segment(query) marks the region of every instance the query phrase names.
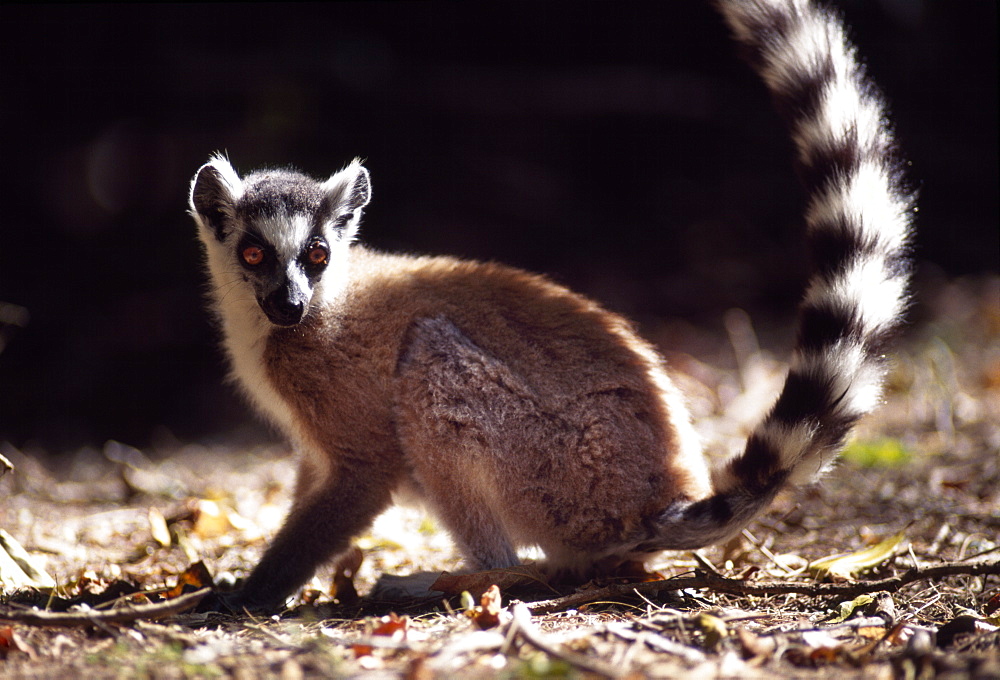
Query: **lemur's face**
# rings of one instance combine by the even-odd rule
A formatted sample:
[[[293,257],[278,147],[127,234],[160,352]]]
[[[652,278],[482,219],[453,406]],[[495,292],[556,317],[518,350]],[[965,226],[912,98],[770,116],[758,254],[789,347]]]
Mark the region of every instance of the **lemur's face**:
[[[362,208],[368,203],[370,193],[368,172],[356,162],[323,183],[290,171],[263,171],[241,180],[226,160],[216,156],[198,172],[192,184],[191,205],[209,256],[209,266],[221,305],[240,292],[231,289],[238,286],[247,287],[268,320],[277,326],[293,326],[305,319],[314,302],[332,297],[342,274],[348,248],[356,232]]]
[[[284,234],[299,236],[294,233],[304,231],[295,223],[308,221],[305,215],[278,214],[264,219],[264,225],[257,221],[247,222],[243,230],[227,240],[226,245],[233,250],[233,257],[242,269],[242,280],[251,285],[260,308],[271,322],[280,326],[290,326],[298,323],[305,317],[314,292],[330,262],[331,254],[329,241],[321,224],[318,229],[308,229],[309,234],[304,238],[281,238]]]

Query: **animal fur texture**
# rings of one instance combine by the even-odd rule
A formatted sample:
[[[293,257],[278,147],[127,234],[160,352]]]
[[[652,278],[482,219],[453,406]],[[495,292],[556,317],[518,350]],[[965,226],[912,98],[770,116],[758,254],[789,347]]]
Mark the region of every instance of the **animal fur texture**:
[[[908,278],[907,249],[913,198],[905,189],[883,105],[859,64],[837,15],[804,0],[726,0],[716,4],[790,125],[809,199],[805,226],[815,268],[799,311],[799,329],[787,379],[773,409],[753,431],[743,451],[712,471],[703,456],[682,399],[657,352],[620,317],[545,278],[496,264],[380,253],[354,243],[362,211],[372,196],[368,172],[356,161],[322,183],[288,170],[264,170],[240,177],[224,157],[214,156],[192,181],[191,208],[205,250],[213,302],[234,376],[251,402],[293,441],[303,457],[290,514],[236,601],[242,606],[271,607],[281,603],[323,562],[342,552],[398,494],[416,495],[435,513],[454,538],[472,569],[518,565],[517,547],[539,546],[552,573],[585,576],[668,549],[688,549],[716,543],[738,533],[784,487],[812,480],[833,462],[854,423],[879,403],[885,343],[901,320]]]

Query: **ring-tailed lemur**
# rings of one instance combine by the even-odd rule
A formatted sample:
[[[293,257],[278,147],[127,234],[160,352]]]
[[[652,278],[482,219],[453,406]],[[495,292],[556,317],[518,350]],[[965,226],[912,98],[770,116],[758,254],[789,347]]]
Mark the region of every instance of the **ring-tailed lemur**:
[[[855,422],[879,403],[885,346],[905,307],[912,195],[906,191],[882,104],[857,62],[837,15],[803,0],[722,0],[718,6],[790,123],[809,196],[806,224],[815,267],[800,310],[798,336],[787,380],[773,409],[751,434],[744,451],[710,472],[681,399],[657,353],[622,318],[544,278],[495,264],[378,253],[352,243],[370,194],[369,173],[356,161],[322,183],[288,170],[265,170],[241,178],[221,155],[201,167],[191,184],[190,205],[204,246],[214,301],[234,375],[253,404],[295,442],[303,456],[292,508],[285,523],[245,585],[237,604],[258,607],[277,605],[309,577],[320,563],[339,553],[402,491],[414,493],[436,512],[474,569],[517,565],[516,546],[539,545],[553,572],[591,573],[665,549],[694,548],[721,541],[740,531],[784,486],[811,481],[834,459]]]

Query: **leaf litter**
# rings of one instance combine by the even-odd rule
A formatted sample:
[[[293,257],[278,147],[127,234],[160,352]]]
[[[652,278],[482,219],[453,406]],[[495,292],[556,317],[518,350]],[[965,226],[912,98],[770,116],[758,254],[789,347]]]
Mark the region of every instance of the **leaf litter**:
[[[2,552],[28,578],[0,576],[0,673],[4,678],[389,677],[413,679],[463,677],[1000,677],[1000,279],[944,283],[924,297],[923,319],[899,346],[883,410],[863,424],[844,461],[821,485],[781,495],[769,511],[732,542],[693,553],[667,553],[648,567],[569,590],[550,587],[537,567],[467,575],[449,538],[417,510],[391,509],[339,562],[323,568],[281,615],[258,617],[199,612],[196,605],[208,590],[225,591],[247,575],[281,522],[295,480],[287,449],[269,443],[254,447],[188,445],[142,451],[114,442],[47,466],[46,454],[0,444],[6,474],[0,477]],[[650,333],[677,349],[668,356],[689,396],[710,453],[723,456],[739,445],[761,408],[757,390],[781,381],[781,363],[759,349],[746,314],[727,316],[731,347],[706,348],[701,335],[666,325]],[[379,574],[424,574],[445,594],[392,601],[376,598]]]

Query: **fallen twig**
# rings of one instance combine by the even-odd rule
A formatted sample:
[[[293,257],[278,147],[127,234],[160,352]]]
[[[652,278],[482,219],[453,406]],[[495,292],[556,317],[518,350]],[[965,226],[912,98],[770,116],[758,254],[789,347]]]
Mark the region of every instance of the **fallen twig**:
[[[707,658],[704,652],[694,647],[683,644],[663,635],[661,629],[641,620],[637,620],[643,631],[638,634],[633,628],[634,623],[621,623],[617,622],[605,624],[605,630],[614,635],[630,643],[634,644],[640,641],[655,650],[676,656],[689,665],[694,666],[704,662]]]
[[[531,620],[532,613],[524,603],[519,603],[512,606],[513,620],[511,625],[526,642],[549,655],[565,662],[574,668],[605,677],[614,678],[622,676],[624,669],[613,666],[599,659],[589,657],[562,648],[546,639]]]
[[[209,587],[175,598],[161,602],[109,610],[92,610],[76,612],[51,612],[40,610],[13,610],[6,608],[0,611],[0,622],[5,623],[49,627],[72,627],[90,625],[123,624],[142,619],[153,620],[181,613],[195,607],[210,591]]]
[[[585,604],[617,597],[654,594],[664,590],[707,589],[717,592],[736,595],[765,596],[796,594],[817,597],[831,596],[852,597],[862,594],[881,591],[893,592],[906,585],[918,581],[961,575],[975,576],[988,575],[1000,575],[1000,560],[976,563],[952,562],[929,567],[913,568],[898,576],[872,581],[845,583],[750,583],[743,580],[727,578],[703,571],[697,571],[695,576],[674,578],[658,581],[634,584],[616,584],[602,588],[572,594],[564,597],[531,603],[527,606],[533,614],[543,614],[578,607]]]

